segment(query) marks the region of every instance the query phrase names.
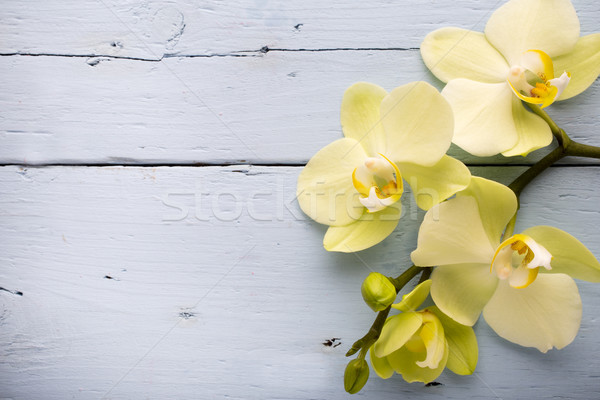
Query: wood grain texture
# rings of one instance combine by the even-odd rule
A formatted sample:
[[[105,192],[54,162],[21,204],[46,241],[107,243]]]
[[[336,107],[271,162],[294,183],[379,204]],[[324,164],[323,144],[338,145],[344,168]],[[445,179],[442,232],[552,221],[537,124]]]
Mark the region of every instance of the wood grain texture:
[[[371,270],[397,276],[409,264],[422,214],[408,192],[403,197],[404,218],[398,229],[380,245],[356,254],[330,254],[321,247],[325,228],[304,216],[295,201],[296,180],[302,165],[323,146],[341,137],[339,107],[344,90],[356,81],[371,81],[388,89],[420,79],[443,87],[424,67],[417,49],[426,33],[446,25],[481,30],[500,0],[353,1],[342,0],[281,2],[272,0],[196,1],[33,0],[1,4],[0,34],[0,399],[347,399],[342,380],[347,348],[369,328],[374,316],[360,297],[360,284]],[[481,351],[477,373],[466,378],[444,372],[437,388],[405,383],[397,376],[384,382],[375,375],[356,399],[476,399],[599,398],[600,304],[597,285],[579,282],[584,309],[581,328],[574,342],[563,350],[543,354],[511,344],[497,337],[482,320],[475,327]],[[546,223],[570,232],[600,256],[599,162],[566,159],[561,166],[549,169],[523,192],[518,230]],[[600,90],[598,79],[587,92],[548,110],[575,140],[598,145]],[[534,152],[528,159],[499,157],[476,159],[453,147],[450,153],[473,165],[473,173],[508,183],[525,169],[504,164],[534,162],[545,152]],[[600,2],[573,0],[585,35],[599,30]],[[330,338],[341,338],[338,348],[323,345]]]
[[[71,167],[22,168],[13,166],[0,168],[0,237],[0,285],[5,289],[22,292],[22,296],[0,290],[0,385],[2,397],[21,399],[127,399],[131,398],[346,399],[341,383],[346,350],[369,326],[374,315],[359,298],[360,281],[373,269],[393,276],[408,264],[422,212],[416,210],[409,194],[403,197],[406,213],[399,229],[380,245],[356,255],[326,253],[320,244],[325,228],[304,217],[294,200],[298,167],[207,167],[203,168]],[[481,354],[477,374],[462,378],[446,372],[439,380],[444,386],[428,388],[403,382],[398,376],[385,382],[373,377],[359,398],[397,398],[400,394],[412,398],[595,398],[600,388],[595,372],[600,366],[597,358],[600,305],[595,284],[579,283],[584,305],[582,327],[574,343],[565,349],[544,354],[507,343],[495,335],[482,321],[476,326]],[[598,231],[600,167],[549,169],[525,192],[518,230],[537,224],[551,224],[569,231],[598,255],[600,248]],[[475,168],[474,173],[509,183],[523,168]],[[340,337],[342,345],[333,349],[322,345],[323,340]]]
[[[212,3],[213,11],[186,3],[145,2],[126,6],[96,1],[44,3],[36,7],[22,3],[8,4],[0,22],[0,43],[5,54],[56,54],[36,57],[17,55],[0,57],[0,152],[0,163],[33,164],[221,164],[225,163],[280,164],[302,164],[326,144],[341,137],[338,108],[345,89],[357,81],[372,81],[389,90],[414,80],[426,80],[442,87],[424,66],[417,47],[427,32],[443,26],[458,25],[481,30],[496,2],[459,2],[389,2],[324,6],[310,3],[282,6],[266,2]],[[552,106],[549,113],[577,140],[592,144],[597,143],[596,111],[600,108],[600,86],[598,82],[580,96]],[[144,53],[144,43],[153,48],[160,45],[151,33],[164,31],[156,23],[171,27],[172,14],[160,7],[184,9],[186,30],[172,49],[179,49],[185,37],[197,48],[181,49],[176,58],[162,58],[163,48],[155,59]],[[260,32],[275,23],[276,37],[286,37],[280,29],[288,16],[299,14],[284,24],[287,28],[302,15],[319,16],[316,27],[308,23],[291,36],[296,42],[250,44],[234,31],[229,18],[252,21],[247,28],[235,25],[236,29]],[[207,35],[218,44],[221,36],[238,45],[235,49],[286,48],[290,50],[330,48],[326,51],[260,51],[230,54],[229,48],[202,50],[202,42],[192,29],[208,18],[215,27]],[[528,163],[544,155],[536,151],[525,161],[521,157],[477,159],[454,147],[450,153],[471,164]],[[600,18],[599,6],[594,2],[576,2],[585,34],[598,28],[592,21]],[[125,30],[124,21],[138,29],[139,43],[131,49],[128,40],[118,38]],[[188,57],[206,52],[229,54],[224,57]],[[114,57],[135,57],[154,61],[118,59]],[[109,43],[127,43],[121,50]]]
[[[440,0],[406,1],[374,0],[359,3],[345,0],[333,0],[325,4],[317,0],[283,2],[274,0],[198,1],[186,0],[123,2],[112,0],[68,0],[44,2],[38,1],[5,3],[0,20],[0,53],[87,55],[99,55],[157,60],[166,55],[217,55],[258,51],[263,47],[287,49],[409,48],[418,48],[425,34],[444,25],[482,31],[489,16],[503,2],[496,0]],[[600,6],[597,2],[586,0],[572,0],[582,24],[582,35],[596,32]]]

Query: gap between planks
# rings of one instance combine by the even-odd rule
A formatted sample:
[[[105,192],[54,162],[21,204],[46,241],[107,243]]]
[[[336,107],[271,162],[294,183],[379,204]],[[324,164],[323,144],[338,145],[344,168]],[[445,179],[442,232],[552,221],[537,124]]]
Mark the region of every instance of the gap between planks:
[[[419,47],[410,47],[406,48],[398,47],[385,48],[371,47],[363,47],[353,48],[349,47],[335,48],[300,48],[296,49],[290,48],[270,48],[266,45],[261,48],[256,50],[244,50],[234,51],[227,53],[199,54],[164,54],[159,58],[148,58],[138,57],[120,56],[101,54],[71,54],[49,53],[26,53],[22,52],[4,53],[0,53],[2,57],[18,56],[41,57],[89,58],[100,58],[130,60],[136,61],[153,62],[160,62],[164,59],[169,58],[200,58],[223,57],[261,57],[270,52],[327,52],[350,51],[420,51]]]
[[[184,167],[193,168],[216,167],[246,166],[249,167],[288,167],[292,168],[297,167],[302,168],[307,165],[304,163],[249,163],[242,161],[237,162],[225,163],[164,163],[130,163],[126,164],[122,163],[60,163],[34,164],[30,164],[0,163],[0,167],[44,168],[49,167],[69,167],[112,168],[116,167],[129,168],[139,168]],[[468,167],[530,167],[534,164],[529,163],[501,164],[484,164],[464,163]],[[600,167],[600,165],[590,164],[563,163],[550,166],[550,168],[563,168]]]

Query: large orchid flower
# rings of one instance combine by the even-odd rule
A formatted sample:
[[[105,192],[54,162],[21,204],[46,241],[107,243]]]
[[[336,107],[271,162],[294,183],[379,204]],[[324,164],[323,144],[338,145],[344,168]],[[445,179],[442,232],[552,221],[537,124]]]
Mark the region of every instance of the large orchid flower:
[[[531,151],[549,145],[552,139],[551,131],[542,119],[524,108],[520,100],[546,107],[554,101],[568,99],[582,92],[593,83],[600,73],[600,33],[579,37],[580,27],[578,18],[570,0],[511,0],[493,13],[482,33],[456,28],[442,28],[427,35],[421,46],[421,52],[424,62],[434,75],[447,84],[442,93],[450,103],[455,115],[455,133],[453,142],[475,156],[489,156],[501,153],[506,156],[526,155]]]
[[[444,154],[450,146],[453,130],[453,118],[450,106],[434,87],[424,82],[416,82],[399,87],[388,93],[381,87],[368,83],[356,83],[345,92],[341,108],[341,123],[345,138],[336,141],[321,149],[308,163],[298,178],[297,197],[302,210],[315,221],[330,226],[324,238],[324,248],[330,251],[353,252],[373,246],[387,237],[395,228],[401,215],[401,199],[404,178],[411,186],[418,206],[427,209],[466,187],[470,178],[469,170],[460,162]]]
[[[384,379],[390,378],[394,372],[400,373],[406,382],[430,382],[436,379],[446,367],[456,373],[462,375],[473,374],[478,358],[478,349],[476,337],[471,327],[461,325],[442,313],[437,307],[433,306],[417,311],[422,302],[427,298],[431,284],[431,279],[418,285],[412,292],[404,296],[402,301],[391,306],[403,312],[388,318],[382,330],[380,337],[370,349],[370,358],[372,367],[379,376]]]
[[[474,177],[468,188],[458,193],[456,197],[434,207],[427,212],[419,232],[417,249],[411,254],[414,264],[422,266],[438,265],[432,275],[431,296],[440,310],[461,324],[474,325],[482,311],[486,321],[501,337],[523,346],[534,347],[543,352],[553,348],[563,348],[574,339],[580,326],[582,306],[577,286],[571,277],[600,283],[600,263],[584,245],[566,232],[547,226],[536,226],[502,240],[501,236],[507,224],[517,210],[517,198],[510,189],[496,182]]]

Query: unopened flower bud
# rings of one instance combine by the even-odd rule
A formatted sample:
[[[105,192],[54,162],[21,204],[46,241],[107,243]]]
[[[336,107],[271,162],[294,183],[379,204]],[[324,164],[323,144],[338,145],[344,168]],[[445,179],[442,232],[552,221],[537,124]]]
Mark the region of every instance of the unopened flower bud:
[[[361,358],[357,358],[349,362],[345,370],[344,377],[344,386],[347,393],[353,394],[357,393],[363,388],[367,381],[369,377],[369,367],[365,359]]]
[[[380,273],[372,272],[367,277],[362,284],[361,291],[363,298],[367,305],[376,312],[382,311],[392,304],[396,297],[396,289],[392,282],[386,277]]]

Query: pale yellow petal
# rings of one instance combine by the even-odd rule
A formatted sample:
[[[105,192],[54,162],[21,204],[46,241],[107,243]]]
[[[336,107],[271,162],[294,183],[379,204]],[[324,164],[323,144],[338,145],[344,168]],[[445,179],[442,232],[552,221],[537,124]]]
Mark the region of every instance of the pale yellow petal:
[[[503,54],[511,65],[517,64],[520,57],[523,52],[534,49],[543,51],[551,57],[555,57],[567,53],[573,49],[579,37],[580,31],[579,21],[574,8],[569,0],[511,0],[495,11],[489,19],[485,28],[485,34],[488,41]]]
[[[525,347],[533,347],[544,353],[553,348],[561,349],[571,343],[579,330],[582,312],[582,304],[576,284],[569,276],[562,274],[546,274],[539,274],[536,280],[530,285],[522,289],[511,288],[507,281],[500,281],[496,291],[484,309],[483,314],[486,321],[498,335],[510,341]]]
[[[416,310],[425,300],[429,295],[431,284],[432,283],[430,279],[423,281],[419,284],[409,293],[404,295],[399,303],[392,304],[392,308],[405,312],[411,312]]]
[[[552,270],[548,272],[557,273],[564,273],[574,278],[594,282],[600,282],[600,263],[596,258],[591,251],[586,248],[580,241],[566,232],[554,227],[548,226],[537,226],[525,230],[523,234],[530,236],[538,243],[548,250],[552,256],[551,266]]]
[[[374,156],[385,150],[386,142],[380,115],[380,104],[384,97],[388,94],[386,90],[375,84],[364,82],[359,82],[348,88],[344,94],[341,107],[341,124],[345,137],[357,140],[364,148],[368,155]]]
[[[572,51],[562,55],[553,59],[554,67],[557,74],[567,71],[571,74],[571,79],[569,83],[557,100],[565,100],[574,96],[582,92],[590,86],[598,77],[600,73],[600,33],[595,33],[580,38]]]
[[[452,79],[465,78],[481,82],[492,83],[499,83],[504,81],[508,73],[509,66],[501,54],[488,42],[483,33],[452,27],[445,27],[432,32],[427,35],[421,45],[420,49],[423,60],[432,73],[439,79],[446,83]]]
[[[421,367],[417,365],[417,362],[424,360],[426,356],[426,352],[410,352],[407,348],[403,348],[391,354],[387,358],[388,362],[397,373],[401,374],[404,380],[408,382],[421,382],[428,383],[433,381],[439,377],[443,371],[446,365],[449,353],[446,342],[443,357],[436,368],[432,369],[427,367]]]
[[[372,346],[369,352],[370,356],[371,365],[373,369],[380,378],[385,379],[389,378],[394,374],[394,370],[389,364],[386,357],[378,358],[380,357],[375,356],[373,347]]]
[[[457,264],[435,268],[432,274],[431,296],[440,310],[457,322],[464,325],[471,326],[477,321],[482,310],[493,294],[498,283],[497,277],[490,272],[489,264]]]
[[[382,330],[379,338],[372,349],[377,357],[384,357],[401,348],[422,326],[423,320],[421,313],[413,312],[409,312],[396,315],[392,317],[388,318]]]
[[[448,100],[454,113],[455,123],[455,133],[452,141],[467,152],[477,156],[491,156],[513,148],[517,142],[518,136],[513,118],[512,103],[514,95],[506,82],[495,84],[482,83],[466,79],[456,79],[449,82],[442,91],[442,95]]]
[[[473,176],[468,187],[457,194],[458,197],[465,196],[471,196],[475,198],[477,202],[479,213],[483,227],[489,239],[491,246],[493,247],[500,243],[501,236],[504,231],[506,226],[517,211],[517,199],[513,191],[506,186],[494,181],[479,177]]]
[[[417,204],[421,208],[427,210],[458,192],[466,188],[470,182],[471,176],[470,172],[466,166],[461,162],[449,156],[444,155],[439,162],[432,166],[426,167],[417,164],[409,163],[403,163],[399,164],[399,168],[403,177],[410,185]]]
[[[518,156],[516,155],[526,156],[532,151],[548,146],[552,141],[553,135],[547,123],[542,118],[527,110],[518,98],[513,97],[512,102],[512,107],[513,117],[518,138],[514,147],[501,153],[505,156]]]
[[[468,375],[473,373],[476,367],[478,360],[478,346],[476,337],[472,328],[461,324],[455,321],[442,312],[438,307],[433,306],[426,309],[434,313],[440,320],[444,328],[444,335],[448,344],[449,354],[446,367],[456,374],[463,375]]]
[[[365,212],[357,221],[345,226],[331,226],[327,231],[323,242],[325,249],[329,251],[346,252],[356,252],[373,246],[379,243],[392,233],[398,224],[398,221],[401,216],[401,203],[397,202],[381,211],[370,213]]]
[[[381,103],[381,114],[387,140],[387,149],[384,154],[391,160],[395,162],[408,162],[428,166],[436,164],[448,150],[452,139],[453,131],[453,118],[452,111],[448,103],[433,86],[425,82],[413,82],[394,89]]]
[[[462,196],[443,202],[429,210],[426,214],[419,230],[417,249],[411,253],[412,262],[419,266],[430,266],[469,263],[490,264],[496,248],[490,242],[482,224],[477,203],[473,197],[467,196]]]
[[[435,314],[427,311],[421,312],[423,319],[423,325],[421,329],[420,336],[426,349],[426,357],[423,361],[418,361],[417,364],[420,367],[427,367],[431,369],[437,368],[447,350],[443,327],[440,321]]]
[[[297,198],[300,206],[304,213],[319,223],[332,226],[343,226],[355,222],[362,216],[364,209],[359,200],[359,194],[354,187],[352,181],[352,174],[355,168],[365,160],[366,155],[363,149],[356,140],[345,138],[331,143],[314,155],[299,175],[297,190]]]

